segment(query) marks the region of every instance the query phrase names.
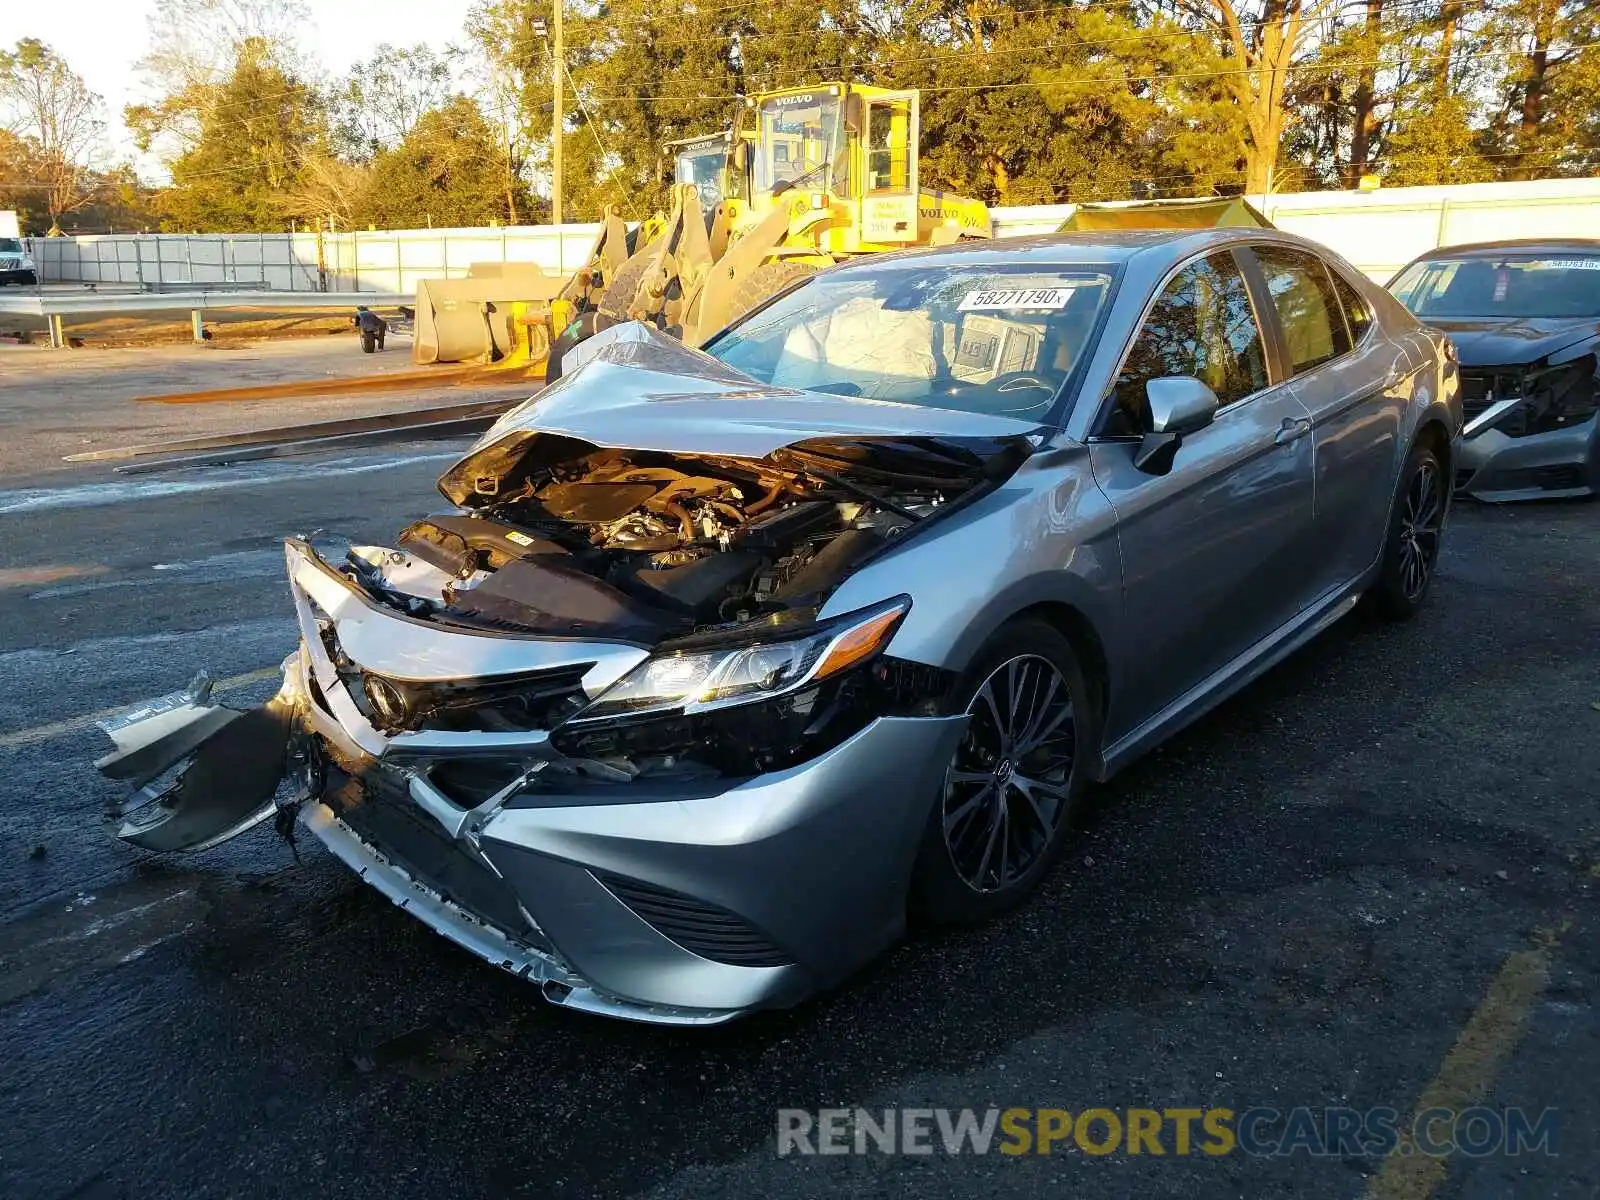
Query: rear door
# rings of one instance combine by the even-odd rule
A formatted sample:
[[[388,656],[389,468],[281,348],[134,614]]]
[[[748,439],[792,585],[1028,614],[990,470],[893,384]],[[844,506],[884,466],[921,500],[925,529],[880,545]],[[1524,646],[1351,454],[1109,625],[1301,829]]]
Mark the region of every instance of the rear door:
[[[1384,337],[1359,291],[1314,253],[1295,247],[1263,243],[1252,248],[1272,309],[1267,315],[1278,326],[1286,368],[1292,373],[1294,392],[1311,416],[1315,463],[1315,537],[1322,550],[1312,567],[1316,594],[1348,584],[1374,563],[1384,538],[1396,475],[1400,437],[1412,369],[1404,349]]]
[[[1124,616],[1130,656],[1117,707],[1121,727],[1108,731],[1114,737],[1154,715],[1295,617],[1302,604],[1313,511],[1310,421],[1293,388],[1280,378],[1238,260],[1226,249],[1184,266],[1165,284],[1124,360],[1100,433],[1090,440],[1094,476],[1117,512],[1124,574]],[[1198,376],[1218,395],[1221,405],[1211,425],[1185,438],[1167,475],[1148,475],[1132,465],[1144,423],[1144,385],[1151,378],[1174,375]]]

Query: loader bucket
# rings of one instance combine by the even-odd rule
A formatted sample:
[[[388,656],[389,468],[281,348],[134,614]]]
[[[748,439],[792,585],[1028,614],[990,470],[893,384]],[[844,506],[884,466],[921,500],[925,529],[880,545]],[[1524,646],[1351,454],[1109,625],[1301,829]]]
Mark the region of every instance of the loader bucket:
[[[474,265],[465,279],[423,280],[418,285],[413,356],[417,363],[476,361],[494,362],[512,353],[518,342],[512,319],[513,305],[522,305],[528,311],[546,310],[567,284],[567,279],[548,274],[535,264],[499,263]]]

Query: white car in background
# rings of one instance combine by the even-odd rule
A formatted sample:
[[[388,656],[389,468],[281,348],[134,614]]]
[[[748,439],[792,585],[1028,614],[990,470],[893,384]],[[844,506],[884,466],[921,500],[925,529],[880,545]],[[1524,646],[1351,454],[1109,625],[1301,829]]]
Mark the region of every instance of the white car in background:
[[[23,241],[19,237],[0,236],[0,285],[13,283],[30,287],[38,282],[35,264],[29,255]]]

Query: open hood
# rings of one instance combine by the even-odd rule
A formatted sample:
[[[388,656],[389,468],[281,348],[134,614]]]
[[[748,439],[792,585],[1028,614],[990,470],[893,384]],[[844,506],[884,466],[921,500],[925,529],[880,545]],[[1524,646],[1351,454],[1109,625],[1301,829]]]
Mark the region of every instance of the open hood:
[[[514,440],[525,453],[535,449],[527,434],[557,435],[605,448],[760,459],[777,450],[813,439],[906,438],[1009,440],[1037,432],[1037,422],[892,402],[798,390],[764,384],[639,322],[607,330],[612,339],[585,364],[502,417],[441,480],[441,489],[452,502],[461,503],[471,491],[450,483],[491,475],[504,464],[505,444]]]

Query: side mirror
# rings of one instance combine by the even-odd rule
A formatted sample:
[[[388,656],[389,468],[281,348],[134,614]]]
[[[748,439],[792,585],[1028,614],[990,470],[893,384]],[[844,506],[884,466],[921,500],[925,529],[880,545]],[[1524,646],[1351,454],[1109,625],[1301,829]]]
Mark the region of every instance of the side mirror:
[[[1152,428],[1144,437],[1134,457],[1134,467],[1148,474],[1163,475],[1169,471],[1184,436],[1199,431],[1211,423],[1220,404],[1218,398],[1208,385],[1195,377],[1162,377],[1147,381],[1146,394]]]
[[[749,164],[749,144],[745,141],[740,139],[735,141],[733,149],[733,163],[738,173],[742,175],[747,171]]]

